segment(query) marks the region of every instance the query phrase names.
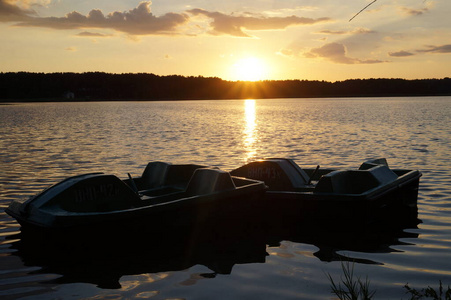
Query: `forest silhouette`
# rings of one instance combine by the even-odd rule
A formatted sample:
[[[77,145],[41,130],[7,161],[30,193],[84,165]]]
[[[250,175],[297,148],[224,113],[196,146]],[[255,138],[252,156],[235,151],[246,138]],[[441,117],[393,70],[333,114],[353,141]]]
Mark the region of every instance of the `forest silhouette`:
[[[334,82],[303,80],[272,80],[251,82],[243,81],[228,81],[215,77],[188,77],[177,75],[162,76],[146,73],[117,74],[98,72],[76,73],[50,73],[10,72],[0,74],[0,102],[29,101],[90,101],[113,100],[180,100],[215,99],[242,99],[251,98],[255,99],[274,98],[353,97],[421,96],[428,96],[451,95],[451,79],[447,77],[442,79],[417,79],[413,80],[399,79],[352,79]]]

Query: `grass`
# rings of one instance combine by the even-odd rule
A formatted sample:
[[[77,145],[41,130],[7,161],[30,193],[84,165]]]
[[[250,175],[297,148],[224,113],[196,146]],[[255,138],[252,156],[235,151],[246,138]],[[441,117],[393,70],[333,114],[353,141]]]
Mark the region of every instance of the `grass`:
[[[446,291],[444,292],[443,288],[442,283],[443,282],[439,281],[439,285],[438,292],[431,287],[424,288],[419,291],[415,289],[411,288],[410,288],[407,283],[404,287],[408,290],[407,291],[411,296],[410,300],[428,299],[426,298],[428,298],[436,300],[451,300],[451,289],[449,285],[448,286]]]
[[[341,283],[336,284],[334,280],[330,274],[327,274],[331,284],[332,293],[336,295],[339,299],[344,300],[365,300],[372,299],[377,291],[370,291],[369,286],[370,282],[367,276],[363,282],[360,277],[354,278],[354,263],[345,262],[344,264],[342,261],[342,267],[343,275],[341,278]]]
[[[373,290],[370,290],[370,281],[367,275],[363,281],[360,277],[355,277],[354,272],[354,262],[343,262],[341,263],[343,274],[340,278],[341,282],[336,283],[330,274],[328,272],[327,276],[330,282],[331,292],[337,296],[341,300],[372,300],[377,291]],[[420,290],[413,289],[407,284],[403,287],[407,290],[405,294],[410,294],[409,300],[431,299],[436,300],[451,300],[451,289],[449,284],[446,291],[444,289],[441,281],[439,281],[439,286],[437,290],[429,286]]]

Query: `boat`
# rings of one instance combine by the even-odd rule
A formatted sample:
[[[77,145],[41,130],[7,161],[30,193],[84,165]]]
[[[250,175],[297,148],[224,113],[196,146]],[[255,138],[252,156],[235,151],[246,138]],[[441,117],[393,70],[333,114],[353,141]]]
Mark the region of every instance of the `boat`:
[[[232,176],[228,172],[215,168],[192,164],[180,165],[161,162],[149,162],[140,177],[133,178],[129,173],[129,178],[121,180],[113,174],[93,173],[70,177],[25,200],[14,200],[5,211],[21,224],[23,230],[51,230],[65,233],[80,230],[87,234],[98,228],[102,234],[107,231],[126,230],[144,230],[153,229],[164,233],[171,229],[176,230],[184,229],[189,230],[194,226],[202,226],[206,221],[219,222],[230,222],[235,218],[244,217],[238,213],[254,212],[260,206],[258,202],[267,187],[260,181]]]
[[[348,169],[344,170],[317,168],[302,168],[291,159],[277,158],[270,158],[249,163],[230,172],[234,176],[240,176],[252,179],[264,181],[268,187],[265,197],[270,214],[284,215],[286,220],[298,224],[302,222],[319,227],[324,226],[329,229],[362,226],[401,223],[404,227],[407,221],[418,224],[417,198],[418,194],[419,180],[422,174],[418,170],[390,169],[385,158],[374,159],[362,163],[358,169]]]

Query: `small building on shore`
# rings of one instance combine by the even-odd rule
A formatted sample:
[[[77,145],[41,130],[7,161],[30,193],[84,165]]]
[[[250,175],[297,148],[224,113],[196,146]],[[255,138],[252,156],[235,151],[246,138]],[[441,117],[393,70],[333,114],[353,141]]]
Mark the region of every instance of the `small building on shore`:
[[[66,91],[63,95],[64,99],[68,100],[72,100],[75,99],[75,95],[74,93],[70,91]]]

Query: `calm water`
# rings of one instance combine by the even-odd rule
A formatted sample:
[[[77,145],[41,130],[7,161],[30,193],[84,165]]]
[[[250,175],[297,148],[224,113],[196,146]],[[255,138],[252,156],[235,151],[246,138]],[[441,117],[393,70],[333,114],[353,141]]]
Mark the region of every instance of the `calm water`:
[[[364,277],[368,274],[377,299],[408,299],[403,287],[406,283],[415,288],[438,285],[438,280],[451,285],[451,126],[451,97],[425,98],[232,100],[228,101],[72,103],[52,103],[0,105],[0,261],[0,299],[129,299],[133,298],[180,299],[332,299],[326,273],[338,280],[341,273],[341,260],[349,257],[355,260],[355,273]],[[95,171],[111,172],[125,179],[127,171],[139,176],[147,162],[157,160],[178,163],[201,163],[231,170],[249,161],[266,157],[290,157],[302,166],[357,167],[367,158],[386,157],[391,167],[418,169],[422,171],[418,203],[419,217],[423,222],[416,228],[409,228],[389,239],[379,239],[351,236],[337,243],[320,237],[300,237],[295,241],[285,241],[270,246],[239,244],[232,247],[234,254],[225,258],[223,254],[209,253],[210,245],[202,245],[196,260],[190,264],[174,264],[174,259],[135,258],[133,249],[119,258],[100,263],[94,259],[80,267],[68,257],[56,268],[51,256],[46,259],[27,257],[26,252],[33,252],[33,245],[20,249],[19,225],[3,212],[11,200],[28,196],[68,176]],[[113,271],[116,277],[117,286],[99,284],[98,277],[109,276]],[[227,259],[231,260],[232,269],[224,272],[211,271]],[[75,265],[84,270],[70,277]],[[202,263],[203,252],[208,253],[208,263]],[[154,249],[168,247],[155,242]],[[130,265],[140,265],[135,268],[126,268]]]

